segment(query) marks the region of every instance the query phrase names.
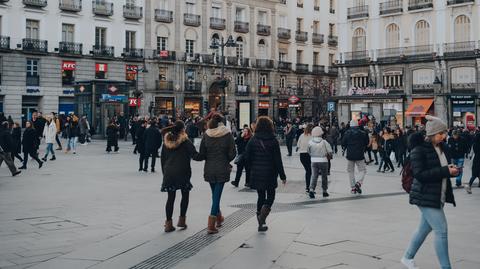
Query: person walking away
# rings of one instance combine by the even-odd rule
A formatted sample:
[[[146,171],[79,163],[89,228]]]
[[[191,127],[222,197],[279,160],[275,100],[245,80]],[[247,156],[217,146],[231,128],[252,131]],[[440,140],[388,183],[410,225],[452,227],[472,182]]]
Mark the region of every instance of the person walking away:
[[[20,155],[22,146],[21,139],[22,134],[20,124],[16,122],[14,122],[12,132],[13,147],[12,150],[12,160],[13,162],[15,157],[23,163],[23,159]]]
[[[384,142],[383,147],[385,152],[383,162],[384,160],[385,166],[382,171],[385,171],[387,167],[389,172],[394,172],[394,167],[390,156],[395,155],[391,153],[393,152],[394,154],[394,137],[392,132],[390,128],[386,128],[386,130],[384,134]]]
[[[231,167],[230,162],[236,157],[235,141],[230,131],[223,123],[223,116],[217,113],[215,113],[207,123],[208,128],[205,132],[201,141],[199,157],[195,160],[205,160],[204,169],[204,180],[210,184],[212,195],[212,204],[210,214],[208,220],[208,226],[207,230],[208,234],[213,234],[218,233],[218,227],[221,227],[224,220],[220,208],[221,197],[223,190],[224,184],[230,180]]]
[[[89,128],[86,116],[85,115],[80,119],[79,124],[79,141],[81,145],[88,145],[87,141],[87,137],[89,130]]]
[[[57,144],[58,148],[57,146],[56,150],[62,150],[62,146],[61,142],[59,138],[59,136],[63,129],[62,127],[62,123],[60,119],[58,118],[56,113],[52,112],[52,115],[54,123],[55,123],[57,132],[55,136],[55,140]]]
[[[337,148],[338,140],[340,133],[337,127],[338,126],[333,125],[329,130],[328,134],[327,139],[332,146],[332,150],[333,148],[335,155],[338,151],[338,146]]]
[[[121,139],[125,139],[126,142],[127,140],[128,133],[126,132],[127,124],[127,119],[125,115],[124,116],[124,112],[120,112],[120,114],[117,119],[119,126],[119,138]]]
[[[177,120],[173,126],[167,127],[161,130],[164,140],[164,144],[161,151],[161,163],[163,179],[161,191],[169,193],[165,208],[166,212],[165,232],[171,232],[175,230],[172,219],[174,208],[174,204],[177,190],[181,191],[182,197],[180,205],[180,215],[176,226],[183,229],[187,229],[186,217],[189,201],[189,193],[193,187],[190,180],[192,175],[191,166],[191,159],[199,155],[193,144],[189,139],[185,131],[185,126],[183,121]]]
[[[78,119],[79,118],[74,115],[70,115],[68,122],[68,126],[66,128],[68,129],[67,133],[68,137],[68,146],[66,152],[67,153],[71,150],[73,154],[76,154],[76,146],[79,133]]]
[[[283,184],[286,184],[286,177],[282,161],[280,146],[275,136],[275,131],[273,123],[267,116],[262,116],[258,118],[254,135],[247,144],[245,152],[245,160],[250,168],[251,178],[251,188],[257,190],[257,209],[258,231],[263,232],[267,231],[266,220],[271,210],[275,199],[276,189],[278,186],[278,176],[281,179]]]
[[[371,135],[369,139],[370,139],[369,145],[372,151],[375,161],[374,165],[378,165],[378,151],[379,147],[378,143],[379,139],[378,137],[378,133],[374,131]]]
[[[250,169],[246,164],[243,157],[246,145],[252,136],[252,133],[246,124],[243,129],[241,134],[236,137],[235,142],[237,146],[237,155],[235,159],[235,164],[237,165],[237,169],[236,173],[235,180],[230,183],[234,186],[238,187],[241,176],[244,169],[245,169],[245,173],[246,177],[245,182],[245,187],[250,187]]]
[[[414,181],[413,182],[410,194],[410,204],[415,205],[419,208],[421,215],[420,224],[411,241],[404,255],[401,260],[401,263],[410,269],[417,268],[414,261],[414,257],[432,229],[435,235],[434,245],[438,260],[442,269],[451,269],[448,248],[448,241],[447,222],[443,208],[446,202],[455,205],[455,201],[450,178],[459,175],[459,168],[450,164],[446,145],[442,142],[446,139],[447,131],[447,125],[439,118],[427,115],[426,132],[427,138],[424,140],[421,134],[414,134],[410,141],[414,141],[413,149],[410,156]]]
[[[304,132],[302,135],[301,134],[297,143],[297,152],[299,152],[300,158],[300,160],[305,171],[305,188],[307,193],[309,192],[310,184],[311,177],[312,173],[311,161],[310,156],[308,152],[308,147],[309,143],[312,138],[312,130],[314,126],[312,123],[306,125]]]
[[[23,165],[18,169],[27,169],[28,158],[29,154],[34,160],[36,160],[39,166],[39,170],[43,165],[43,163],[38,157],[38,152],[37,154],[38,146],[38,137],[33,125],[30,121],[26,121],[26,125],[25,123],[26,128],[24,131],[22,140],[23,154],[24,154],[23,161]]]
[[[199,131],[196,123],[195,123],[193,118],[191,118],[186,125],[186,131],[189,138],[192,143],[194,143],[194,139],[198,137],[198,133]]]
[[[295,135],[294,129],[292,123],[290,122],[288,122],[284,130],[286,143],[288,154],[287,156],[292,156],[292,152],[293,142]]]
[[[472,194],[471,188],[476,178],[480,179],[480,132],[477,132],[476,136],[474,137],[473,144],[473,148],[474,156],[472,164],[472,174],[468,184],[465,188],[468,194]],[[480,188],[480,181],[478,187],[479,186]]]
[[[131,135],[132,139],[132,145],[136,145],[136,132],[139,126],[139,124],[138,126],[139,120],[137,116],[134,116],[130,121],[129,125],[130,125],[129,131]]]
[[[118,142],[118,137],[119,139],[118,132],[119,134],[119,129],[115,122],[111,121],[106,130],[107,140],[107,145],[106,149],[107,153],[110,153],[112,151],[112,147],[114,148],[114,152],[117,153],[119,149]]]
[[[33,112],[32,115],[32,121],[33,127],[36,132],[37,136],[37,145],[40,145],[40,142],[43,136],[44,126],[45,128],[46,121],[43,117],[41,112]]]
[[[135,135],[136,139],[136,150],[138,151],[139,155],[139,172],[146,170],[148,170],[145,164],[146,153],[145,148],[144,134],[146,129],[146,121],[142,119],[141,119],[137,121],[138,127],[136,127],[136,131]]]
[[[144,133],[145,149],[145,154],[144,167],[143,171],[146,172],[148,171],[148,161],[151,156],[151,172],[154,173],[155,171],[156,158],[158,157],[158,151],[161,145],[161,140],[162,140],[160,131],[157,125],[156,119],[151,119],[150,126],[146,129]]]
[[[13,152],[15,149],[14,140],[13,142],[12,136],[10,132],[9,125],[10,125],[8,121],[5,121],[1,123],[0,130],[0,165],[5,161],[13,177],[21,173],[18,171],[14,164],[14,160],[12,158]]]
[[[452,133],[452,137],[449,138],[448,141],[449,152],[452,159],[453,160],[451,160],[454,165],[458,167],[463,168],[464,164],[464,159],[467,152],[468,145],[464,138],[460,136],[460,132],[458,130],[454,130]],[[462,186],[462,183],[463,169],[460,169],[459,173],[456,178],[456,187],[458,188]]]
[[[41,159],[46,163],[49,153],[53,154],[50,160],[51,161],[52,161],[56,160],[55,153],[53,149],[53,144],[55,143],[55,139],[57,132],[56,125],[51,116],[49,116],[46,121],[46,125],[44,129],[43,137],[45,138],[46,148],[45,154],[43,158]]]
[[[407,139],[406,135],[402,132],[402,130],[398,128],[395,132],[394,146],[394,150],[398,164],[397,163],[397,168],[403,167],[406,156],[407,146]]]
[[[319,175],[323,176],[322,177],[323,198],[329,197],[328,191],[328,161],[330,157],[333,153],[330,143],[322,138],[324,132],[322,128],[317,126],[312,131],[312,138],[308,145],[307,151],[311,158],[311,162],[312,176],[309,189],[309,197],[313,199],[315,196],[315,191]]]
[[[347,169],[349,176],[352,194],[361,194],[362,190],[361,188],[363,184],[366,173],[366,167],[364,153],[369,141],[367,133],[359,128],[357,120],[354,119],[350,121],[350,127],[345,132],[342,142],[342,146],[346,149]],[[359,174],[355,175],[355,166],[359,170]]]

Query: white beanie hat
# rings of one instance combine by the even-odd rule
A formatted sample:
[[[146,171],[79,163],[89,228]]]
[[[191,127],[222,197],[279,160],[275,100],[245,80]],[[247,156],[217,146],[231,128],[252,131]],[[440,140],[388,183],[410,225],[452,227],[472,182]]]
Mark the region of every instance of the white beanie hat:
[[[313,128],[312,132],[312,136],[315,137],[321,137],[324,133],[322,128],[317,126],[318,127]]]
[[[427,136],[431,136],[442,132],[447,131],[448,127],[440,118],[429,115],[428,115],[425,117],[427,121],[426,126],[426,134]]]
[[[350,127],[357,127],[358,125],[358,121],[354,119],[353,118],[350,122]]]

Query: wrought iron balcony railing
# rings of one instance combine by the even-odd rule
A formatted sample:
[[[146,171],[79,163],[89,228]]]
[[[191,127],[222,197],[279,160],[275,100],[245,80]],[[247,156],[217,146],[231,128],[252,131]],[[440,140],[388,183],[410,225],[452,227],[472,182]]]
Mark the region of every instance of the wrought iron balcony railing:
[[[221,18],[213,17],[211,17],[210,20],[210,28],[216,30],[225,30],[226,26],[226,20]]]
[[[202,87],[202,83],[200,82],[190,82],[186,81],[184,87],[185,92],[200,93],[201,93]]]
[[[475,41],[467,41],[469,42],[464,42],[448,43],[444,44],[444,57],[465,57],[472,56],[476,55]]]
[[[393,48],[379,49],[377,52],[377,61],[380,62],[395,62],[400,60],[403,53],[403,48],[397,47],[399,48]]]
[[[278,31],[277,33],[277,37],[280,39],[289,40],[291,37],[291,31],[290,29],[282,28],[278,28],[277,31]]]
[[[309,71],[309,66],[308,64],[298,63],[296,65],[296,70],[294,70],[298,73],[308,73]]]
[[[403,55],[404,55],[410,58],[417,59],[426,59],[433,58],[434,54],[434,46],[432,45],[422,45],[418,46],[412,46],[403,48]]]
[[[328,37],[328,45],[334,47],[338,46],[338,36],[330,35]]]
[[[249,31],[249,23],[247,22],[239,21],[235,21],[234,24],[234,31],[240,33],[248,33]]]
[[[201,59],[201,62],[205,64],[214,64],[216,63],[215,58],[216,58],[215,55],[211,54],[202,54],[200,55]]]
[[[174,90],[174,82],[172,81],[160,80],[156,80],[156,91],[167,92],[173,92]]]
[[[143,16],[143,7],[141,7],[133,5],[124,5],[123,8],[123,16],[127,19],[138,20],[142,18]]]
[[[247,85],[238,85],[237,83],[235,90],[235,95],[240,96],[248,96],[250,93],[250,87]]]
[[[290,71],[292,67],[292,64],[289,62],[285,62],[279,61],[278,64],[278,69],[281,70],[286,71]]]
[[[201,24],[201,19],[200,15],[193,14],[187,13],[185,13],[184,16],[184,25],[189,26],[195,27],[199,27]]]
[[[66,42],[60,42],[59,45],[59,53],[61,54],[68,55],[72,55],[81,56],[83,51],[83,45],[82,43]]]
[[[47,0],[23,0],[23,4],[27,6],[32,7],[42,8],[47,6]]]
[[[125,48],[123,51],[123,57],[127,59],[143,59],[144,57],[144,51],[143,49],[131,48]]]
[[[308,33],[304,31],[296,31],[296,33],[295,40],[299,42],[306,42],[308,39]]]
[[[368,18],[369,16],[369,10],[368,12],[369,7],[368,5],[364,5],[362,6],[357,6],[349,8],[348,7],[347,14],[347,19],[353,19]]]
[[[451,5],[464,4],[470,4],[475,2],[475,0],[448,0],[447,3],[447,5]]]
[[[82,0],[60,0],[59,3],[59,9],[63,11],[76,12],[80,12],[82,9]]]
[[[350,64],[363,63],[368,61],[369,59],[369,55],[368,51],[356,51],[352,52],[347,52],[343,54],[343,59],[344,57],[345,64]]]
[[[325,73],[325,66],[323,65],[313,65],[312,72],[312,73],[316,74],[320,74]]]
[[[176,52],[174,51],[163,50],[163,51],[154,50],[153,53],[153,58],[156,59],[166,61],[175,61],[176,59]]]
[[[22,40],[22,48],[24,52],[37,53],[47,53],[48,51],[48,41],[44,40],[34,39],[26,38]]]
[[[112,16],[114,11],[113,8],[113,3],[111,3],[103,1],[92,1],[92,8],[93,12],[95,15],[106,16]]]
[[[403,0],[391,0],[384,2],[380,3],[379,10],[380,8],[379,14],[382,15],[386,15],[399,13],[403,12]]]
[[[408,10],[410,11],[423,9],[432,8],[433,8],[433,0],[409,0],[408,6]]]
[[[114,47],[112,46],[102,46],[94,45],[92,49],[93,55],[94,57],[105,58],[113,58],[114,56]]]
[[[160,9],[155,9],[155,19],[157,22],[172,23],[173,21],[173,11],[166,10]]]
[[[262,69],[272,69],[274,66],[274,62],[273,60],[265,59],[257,59],[256,62],[256,67]]]
[[[263,36],[269,36],[271,33],[271,26],[267,25],[259,24],[257,24],[257,34]]]
[[[10,37],[8,36],[0,36],[0,50],[9,50],[10,48]]]
[[[313,33],[312,36],[312,42],[315,44],[323,44],[324,42],[324,35],[322,34],[317,33]]]

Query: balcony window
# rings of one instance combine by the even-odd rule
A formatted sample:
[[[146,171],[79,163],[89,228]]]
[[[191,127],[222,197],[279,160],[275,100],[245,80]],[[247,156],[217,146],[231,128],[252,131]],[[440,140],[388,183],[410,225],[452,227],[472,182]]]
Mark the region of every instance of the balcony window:
[[[433,8],[433,0],[409,0],[408,6],[408,10],[412,11],[415,10],[425,9],[429,8]]]
[[[403,12],[403,0],[391,0],[384,2],[380,3],[380,12],[379,10],[380,15],[387,15],[399,13]]]
[[[39,80],[38,59],[27,59],[26,62],[26,86],[39,86]]]
[[[186,47],[185,51],[188,57],[193,58],[194,56],[194,51],[195,41],[193,40],[186,40]]]
[[[113,3],[107,2],[103,0],[95,0],[92,2],[92,6],[93,12],[95,15],[106,16],[112,16],[114,11],[113,8]]]
[[[361,6],[357,6],[349,8],[348,7],[347,14],[347,19],[352,20],[350,19],[355,19],[368,18],[369,16],[369,11],[368,13],[369,6],[367,5],[363,5]]]
[[[173,22],[173,11],[171,11],[163,9],[155,9],[155,20],[158,22],[170,23]]]
[[[42,8],[47,6],[47,0],[23,0],[23,4],[29,7],[33,7]]]
[[[136,6],[133,4],[128,4],[123,6],[123,14],[126,19],[130,19],[137,20],[141,19],[143,16],[143,7]]]
[[[59,3],[59,8],[64,11],[75,12],[80,12],[82,9],[82,0],[60,0]]]
[[[453,5],[466,4],[470,4],[475,2],[475,0],[448,0],[447,3],[447,5]]]
[[[186,26],[190,26],[197,27],[201,25],[201,22],[200,15],[198,15],[190,13],[185,13],[184,16],[184,23]]]
[[[168,38],[166,37],[157,36],[157,51],[167,51],[168,49]]]

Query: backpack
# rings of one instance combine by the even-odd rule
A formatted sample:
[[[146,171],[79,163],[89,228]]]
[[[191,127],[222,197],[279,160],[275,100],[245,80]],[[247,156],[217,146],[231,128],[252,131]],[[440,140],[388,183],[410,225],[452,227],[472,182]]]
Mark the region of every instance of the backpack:
[[[407,156],[407,157],[405,160],[403,168],[401,172],[401,176],[402,186],[404,190],[408,193],[410,193],[413,182],[414,177],[413,175],[413,171],[411,163],[410,156]]]

